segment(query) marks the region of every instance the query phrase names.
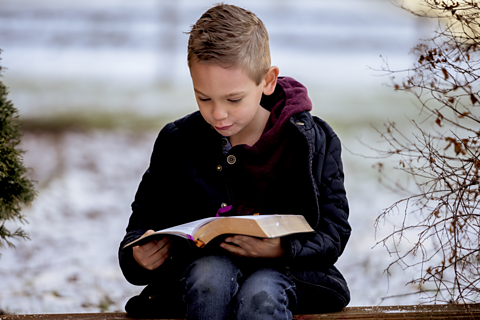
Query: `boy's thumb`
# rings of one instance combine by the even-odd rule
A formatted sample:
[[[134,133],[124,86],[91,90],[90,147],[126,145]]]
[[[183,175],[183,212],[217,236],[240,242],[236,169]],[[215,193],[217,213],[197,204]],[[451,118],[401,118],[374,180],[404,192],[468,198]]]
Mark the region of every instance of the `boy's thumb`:
[[[151,229],[149,230],[147,230],[144,234],[144,236],[155,233],[155,231]]]

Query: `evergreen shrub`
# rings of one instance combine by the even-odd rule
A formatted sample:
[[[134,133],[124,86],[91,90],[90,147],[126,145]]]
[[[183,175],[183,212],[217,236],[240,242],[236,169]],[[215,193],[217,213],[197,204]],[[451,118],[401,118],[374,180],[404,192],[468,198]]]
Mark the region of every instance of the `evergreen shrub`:
[[[22,155],[24,152],[18,148],[22,137],[22,132],[20,126],[18,110],[14,106],[12,102],[8,99],[8,89],[1,80],[3,69],[0,65],[0,249],[6,246],[15,247],[11,240],[15,238],[28,239],[28,235],[20,227],[13,231],[9,230],[6,224],[7,221],[15,221],[23,224],[27,222],[26,217],[20,212],[23,206],[32,202],[36,195],[34,187],[33,181],[26,176],[27,169],[24,165]]]

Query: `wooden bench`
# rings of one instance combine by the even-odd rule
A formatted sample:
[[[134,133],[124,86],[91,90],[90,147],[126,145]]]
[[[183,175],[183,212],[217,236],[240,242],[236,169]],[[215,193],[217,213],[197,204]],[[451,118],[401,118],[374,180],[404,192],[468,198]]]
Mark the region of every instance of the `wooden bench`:
[[[369,307],[346,307],[343,311],[334,313],[309,315],[295,315],[292,319],[299,320],[316,320],[320,319],[324,320],[347,319],[401,319],[405,320],[410,319],[480,319],[480,303],[473,305],[432,305],[410,306],[391,306]],[[0,315],[0,320],[18,320],[22,319],[29,320],[37,319],[60,320],[70,319],[75,320],[134,320],[123,313],[79,313],[75,314],[43,314],[21,315]]]

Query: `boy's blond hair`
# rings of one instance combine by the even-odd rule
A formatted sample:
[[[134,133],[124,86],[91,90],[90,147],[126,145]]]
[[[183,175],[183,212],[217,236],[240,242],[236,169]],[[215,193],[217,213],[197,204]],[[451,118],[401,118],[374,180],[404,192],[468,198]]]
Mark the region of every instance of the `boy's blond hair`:
[[[244,69],[252,80],[259,85],[265,76],[271,64],[268,33],[264,24],[255,14],[247,10],[237,6],[220,3],[206,11],[196,23],[192,27],[189,33],[188,50],[188,64],[191,68],[191,63],[205,61],[219,64],[223,67],[240,67]]]

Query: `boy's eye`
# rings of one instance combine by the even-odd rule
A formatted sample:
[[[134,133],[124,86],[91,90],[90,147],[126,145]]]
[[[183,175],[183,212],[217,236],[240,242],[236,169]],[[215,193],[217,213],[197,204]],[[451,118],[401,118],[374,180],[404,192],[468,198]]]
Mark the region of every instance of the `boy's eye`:
[[[201,97],[197,98],[201,101],[206,102],[206,101],[210,101],[210,99],[208,98],[199,98]]]
[[[241,101],[243,99],[241,98],[237,99],[229,99],[228,101],[233,103],[237,103]]]

